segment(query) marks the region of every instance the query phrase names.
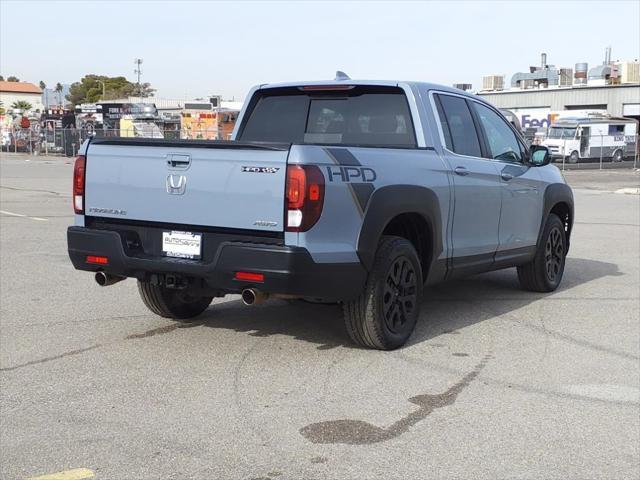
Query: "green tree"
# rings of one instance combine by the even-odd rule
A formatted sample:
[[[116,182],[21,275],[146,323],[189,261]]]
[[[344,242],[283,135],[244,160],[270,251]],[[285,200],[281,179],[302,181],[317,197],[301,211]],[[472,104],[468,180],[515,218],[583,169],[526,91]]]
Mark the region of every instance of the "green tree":
[[[63,87],[61,83],[59,82],[58,82],[55,87],[55,92],[57,92],[58,96],[59,104],[61,107],[63,103],[62,100],[62,95]]]
[[[8,82],[18,82],[20,81],[19,78],[18,78],[14,76],[9,76],[7,79]]]
[[[39,83],[39,85],[40,89],[44,91],[46,87],[46,86],[45,82],[41,80]]]
[[[149,83],[141,84],[139,94],[136,84],[128,81],[125,77],[111,77],[92,74],[87,74],[78,82],[74,82],[71,86],[69,92],[66,98],[71,104],[76,105],[84,103],[94,103],[103,100],[109,100],[133,96],[150,97],[155,91]],[[103,95],[103,86],[101,82],[104,82],[104,98]]]
[[[1,74],[0,77],[0,81],[4,81],[4,78]]]
[[[11,105],[12,109],[17,109],[21,110],[25,112],[32,110],[32,106],[29,102],[22,100],[15,102]]]

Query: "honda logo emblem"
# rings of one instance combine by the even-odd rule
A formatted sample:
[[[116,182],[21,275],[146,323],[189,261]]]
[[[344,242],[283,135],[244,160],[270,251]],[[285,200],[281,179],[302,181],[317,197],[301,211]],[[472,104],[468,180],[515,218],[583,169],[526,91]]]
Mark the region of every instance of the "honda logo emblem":
[[[184,194],[186,187],[186,176],[180,175],[171,174],[167,176],[166,183],[166,187],[167,193],[176,195],[180,195]]]

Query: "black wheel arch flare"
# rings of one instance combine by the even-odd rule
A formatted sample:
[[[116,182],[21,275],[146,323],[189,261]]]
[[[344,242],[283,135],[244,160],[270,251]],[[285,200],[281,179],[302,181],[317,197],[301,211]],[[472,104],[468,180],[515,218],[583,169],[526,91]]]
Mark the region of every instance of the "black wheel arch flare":
[[[546,186],[544,193],[544,200],[542,216],[539,230],[537,246],[539,246],[542,239],[543,230],[549,216],[553,209],[559,204],[565,204],[568,208],[568,219],[562,218],[561,219],[565,225],[566,232],[567,252],[570,244],[570,237],[574,220],[574,202],[572,190],[567,184],[561,183],[554,183]]]
[[[440,205],[437,195],[431,190],[424,187],[412,185],[389,185],[377,189],[372,193],[364,213],[363,222],[357,244],[357,253],[367,272],[371,270],[380,238],[388,224],[399,215],[413,213],[421,215],[425,220],[430,230],[431,243],[430,262],[430,267],[434,266],[443,249],[442,240],[442,222]],[[426,273],[424,280],[427,280],[427,276],[432,277],[431,267]],[[441,272],[443,276],[445,272]]]

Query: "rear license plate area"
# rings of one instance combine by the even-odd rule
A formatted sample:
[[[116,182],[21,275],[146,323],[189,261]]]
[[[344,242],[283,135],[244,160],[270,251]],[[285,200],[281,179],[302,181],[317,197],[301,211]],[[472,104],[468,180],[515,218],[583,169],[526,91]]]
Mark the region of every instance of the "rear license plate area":
[[[201,259],[202,251],[202,234],[189,232],[175,231],[162,231],[162,254],[167,257],[191,259],[196,260]]]

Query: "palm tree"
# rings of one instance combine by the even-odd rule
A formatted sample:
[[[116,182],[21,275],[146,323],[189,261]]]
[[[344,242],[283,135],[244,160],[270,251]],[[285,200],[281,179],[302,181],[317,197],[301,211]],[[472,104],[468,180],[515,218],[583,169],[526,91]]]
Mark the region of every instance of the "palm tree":
[[[32,105],[28,102],[23,100],[20,100],[15,102],[11,105],[12,109],[18,109],[24,111],[22,112],[26,112],[32,109]]]
[[[63,87],[61,83],[59,81],[56,85],[55,90],[58,94],[59,104],[61,106],[63,106],[62,99],[62,93]]]
[[[42,90],[45,98],[44,97],[44,101],[45,109],[48,105],[48,101],[47,95],[46,86],[45,82],[41,80],[39,83],[39,86],[41,90]]]

